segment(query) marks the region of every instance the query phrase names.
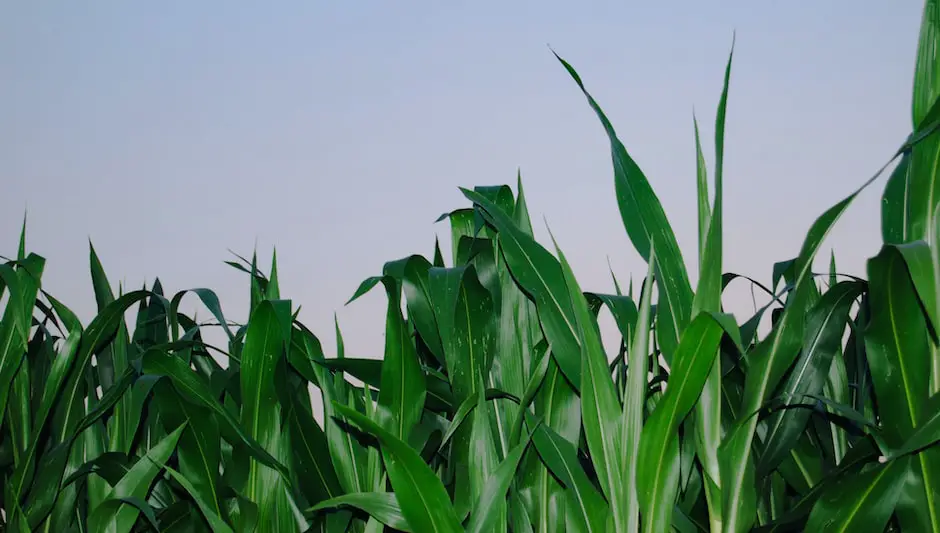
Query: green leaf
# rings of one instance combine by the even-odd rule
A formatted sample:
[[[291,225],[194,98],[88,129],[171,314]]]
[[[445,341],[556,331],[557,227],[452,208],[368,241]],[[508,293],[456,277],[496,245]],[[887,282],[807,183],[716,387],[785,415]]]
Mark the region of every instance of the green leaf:
[[[532,518],[531,523],[537,531],[544,532],[564,531],[566,511],[564,488],[540,459],[538,451],[531,448],[524,456],[521,468],[520,498]],[[580,414],[580,400],[572,386],[566,379],[549,349],[544,357],[547,367],[543,379],[536,381],[533,375],[530,384],[541,383],[534,400],[535,414],[545,426],[550,428],[573,446],[579,444],[581,427]],[[528,417],[529,413],[523,410],[524,415]]]
[[[166,462],[176,447],[179,438],[185,426],[180,426],[149,450],[108,493],[106,501],[127,498],[135,498],[143,500],[150,491],[151,486],[161,469],[161,465]],[[107,505],[103,503],[92,511],[88,519],[89,530],[96,531],[114,533],[130,532],[140,513],[138,508],[124,503],[117,505]]]
[[[489,406],[486,402],[484,389],[480,389],[476,396],[476,408],[472,414],[472,423],[469,434],[467,471],[469,495],[465,510],[461,509],[461,517],[470,512],[471,503],[476,501],[485,493],[487,480],[496,468],[499,461],[496,452],[489,414]],[[500,505],[492,511],[499,516],[494,532],[501,531],[505,532],[506,514],[506,505]],[[456,499],[455,508],[460,508]]]
[[[446,269],[431,268],[429,272],[430,292],[433,296],[433,306],[443,341],[449,380],[454,393],[455,402],[460,404],[486,386],[481,377],[488,375],[492,356],[492,333],[490,327],[490,319],[493,312],[492,298],[480,282],[473,266]]]
[[[885,243],[897,244],[909,242],[910,238],[907,220],[909,207],[911,158],[911,152],[905,152],[890,175],[882,196],[881,209],[881,223],[882,237]]]
[[[536,371],[539,352],[537,345],[543,338],[536,306],[517,284],[508,265],[498,238],[494,243],[494,260],[499,282],[498,316],[493,324],[496,330],[493,363],[490,372],[493,387],[522,397],[526,394],[526,385],[531,374]],[[494,419],[499,432],[500,455],[505,456],[520,435],[523,420],[518,416],[515,406],[497,402],[494,406]],[[518,180],[518,193],[512,219],[522,231],[531,236],[532,232],[520,176]],[[520,432],[514,431],[517,426]],[[481,255],[477,261],[482,261]]]
[[[317,364],[337,372],[336,379],[341,380],[340,373],[346,373],[362,381],[369,386],[380,390],[384,363],[383,359],[346,358],[316,359]],[[426,395],[426,408],[435,411],[452,411],[454,407],[454,399],[449,383],[436,374],[429,372],[425,374]]]
[[[799,255],[794,264],[794,288],[774,329],[748,356],[748,369],[741,409],[745,416],[741,417],[723,441],[719,451],[719,458],[723,498],[723,517],[725,530],[732,533],[746,532],[754,521],[756,509],[752,444],[758,418],[749,415],[757,412],[777,385],[797,354],[802,340],[806,301],[814,287],[810,273],[813,261],[823,241],[836,222],[859,193],[876,179],[883,172],[883,168],[854,192],[830,208],[813,223],[807,234]]]
[[[444,363],[444,353],[438,328],[433,311],[429,285],[428,272],[432,265],[423,257],[419,255],[412,255],[402,259],[386,263],[383,268],[383,274],[394,278],[400,283],[405,294],[407,311],[409,320],[415,328],[430,351],[439,362]]]
[[[365,465],[365,450],[348,431],[344,430],[339,424],[340,419],[333,410],[333,401],[347,402],[345,383],[340,375],[336,380],[330,380],[327,373],[319,363],[323,360],[322,348],[318,339],[308,330],[298,323],[299,331],[295,331],[294,339],[300,339],[303,351],[309,360],[310,373],[315,374],[321,392],[324,412],[324,432],[329,448],[329,456],[333,461],[338,479],[344,493],[361,492],[366,480]],[[338,345],[342,346],[341,337],[338,337]]]
[[[153,349],[142,355],[142,369],[145,374],[164,375],[170,378],[177,391],[187,400],[210,409],[216,416],[224,430],[223,436],[240,443],[244,445],[253,458],[265,465],[278,470],[283,476],[288,477],[288,470],[281,464],[246,431],[230,411],[217,401],[208,384],[182,360]]]
[[[171,328],[175,326],[179,305],[186,294],[191,292],[197,295],[204,305],[218,322],[228,337],[230,341],[234,339],[234,334],[231,330],[222,310],[218,297],[214,291],[206,288],[196,288],[178,292],[172,299],[169,314]],[[175,341],[176,333],[174,330],[173,335]]]
[[[711,218],[711,208],[708,191],[707,169],[701,145],[699,131],[698,122],[693,113],[693,124],[695,137],[696,153],[696,173],[698,218],[699,240],[699,253],[701,257],[704,253],[706,241],[709,230],[709,222]]]
[[[940,439],[940,394],[934,394],[927,402],[922,419],[918,426],[902,445],[885,450],[884,457],[887,462],[911,453],[917,452],[935,445]]]
[[[510,451],[496,469],[490,474],[473,507],[466,529],[467,533],[482,533],[491,531],[497,526],[501,510],[505,504],[507,492],[519,466],[522,457],[531,440],[532,431]]]
[[[309,397],[293,387],[285,403],[288,407],[287,416],[290,428],[290,438],[291,452],[294,468],[297,473],[299,487],[306,497],[309,504],[341,495],[342,491],[334,465],[331,461],[329,446],[326,436],[314,418],[309,403]]]
[[[388,296],[388,303],[386,323],[385,356],[382,366],[381,382],[378,403],[388,410],[382,415],[390,417],[383,420],[383,426],[391,431],[396,437],[407,442],[411,432],[420,419],[425,405],[426,391],[424,377],[413,341],[401,313],[400,290],[394,280],[386,276],[382,280]]]
[[[517,282],[525,291],[533,296],[545,334],[552,346],[552,353],[570,383],[576,388],[581,384],[580,352],[576,322],[565,283],[564,275],[557,260],[531,237],[522,231],[512,219],[497,206],[481,195],[465,189],[460,189],[465,196],[479,206],[487,219],[498,230],[499,242],[509,268]]]
[[[785,397],[784,406],[798,403],[802,395],[816,395],[821,393],[834,357],[839,350],[851,305],[868,286],[863,282],[846,281],[838,284],[825,293],[809,313],[805,328],[802,351],[787,380],[776,395]],[[811,412],[804,409],[784,409],[773,414],[767,424],[767,429],[763,438],[764,446],[757,467],[758,475],[765,475],[777,466],[804,431]]]
[[[218,513],[218,508],[214,501],[206,501],[203,494],[197,489],[193,485],[187,477],[166,465],[162,463],[160,466],[178,483],[183,487],[194,500],[208,523],[213,533],[229,533],[233,531]]]
[[[642,429],[637,465],[636,484],[642,508],[645,531],[668,531],[671,525],[675,497],[679,481],[675,467],[678,457],[678,446],[677,431],[682,420],[686,417],[698,400],[717,353],[723,330],[716,320],[709,314],[700,314],[694,319],[686,330],[674,357],[672,370],[665,393]]]
[[[715,201],[709,213],[705,164],[701,153],[697,124],[695,125],[699,190],[700,248],[700,274],[697,289],[693,298],[691,316],[693,320],[702,312],[721,313],[723,243],[723,175],[725,122],[734,46],[733,41],[725,69],[722,91],[716,115],[715,132],[716,165],[715,174]],[[711,358],[712,362],[701,390],[699,401],[695,404],[696,414],[694,432],[696,449],[703,466],[704,485],[711,529],[718,530],[722,524],[720,464],[717,453],[722,437],[721,369],[716,347],[716,356]],[[672,512],[661,504],[659,512],[668,525]],[[742,343],[736,338],[739,348]]]
[[[518,444],[522,429],[525,413],[541,388],[547,374],[552,358],[547,346],[542,351],[541,356],[539,356],[526,385],[524,396],[518,406],[510,436],[510,442],[514,445]]]
[[[97,353],[112,337],[118,329],[119,323],[123,321],[123,314],[130,306],[148,296],[150,292],[141,290],[131,292],[120,297],[108,305],[94,318],[85,331],[78,353],[75,357],[75,361],[63,388],[61,400],[64,406],[64,411],[60,412],[57,438],[58,442],[64,442],[68,434],[72,432],[78,421],[82,405],[80,401],[85,379],[85,374],[93,355]]]
[[[247,328],[245,345],[241,355],[241,369],[240,376],[242,396],[241,413],[241,422],[246,434],[252,438],[273,457],[277,457],[281,445],[282,431],[280,422],[281,406],[277,399],[277,384],[274,374],[288,341],[285,328],[290,326],[290,301],[282,300],[275,301],[263,300],[252,311]],[[276,471],[253,460],[249,466],[248,478],[244,496],[260,505],[259,523],[267,522],[283,489]]]
[[[901,491],[908,462],[906,458],[883,465],[879,465],[836,483],[824,492],[813,508],[805,530],[823,533],[830,532],[883,531],[894,510]]]
[[[924,402],[928,396],[929,354],[925,320],[916,296],[905,262],[896,248],[885,247],[879,255],[869,261],[871,322],[864,338],[869,358],[872,378],[880,408],[895,415],[887,418],[882,422],[889,445],[898,445],[912,433],[921,415]]]
[[[407,533],[413,531],[404,517],[398,503],[394,493],[386,492],[361,492],[344,494],[321,502],[310,508],[307,512],[313,512],[344,507],[353,507],[362,511],[389,527]]]
[[[894,246],[902,256],[906,264],[919,299],[934,331],[940,331],[940,301],[938,301],[937,284],[934,276],[932,251],[929,245],[923,241],[916,241]]]
[[[657,252],[655,246],[651,249],[646,279],[641,292],[641,297],[636,329],[628,353],[628,373],[621,415],[621,439],[624,457],[621,467],[622,476],[626,485],[628,514],[631,519],[629,526],[630,531],[637,531],[636,515],[640,510],[638,475],[639,457],[648,384],[649,354],[649,339],[650,331],[648,327],[652,311],[652,292],[656,277],[654,269],[657,259]],[[677,448],[675,458],[678,459]]]
[[[154,405],[158,406],[164,428],[168,431],[185,424],[178,444],[177,453],[180,470],[190,484],[187,489],[198,501],[201,508],[204,504],[215,515],[224,515],[219,503],[219,464],[221,460],[220,434],[217,421],[206,408],[184,400],[167,380],[154,386]]]
[[[49,414],[60,391],[62,384],[74,361],[82,336],[81,330],[73,330],[63,344],[53,361],[46,379],[42,394],[39,400],[38,410],[35,415],[32,439],[24,457],[20,462],[9,479],[11,493],[18,499],[22,497],[30,481],[32,466],[40,441],[40,437],[46,424]]]
[[[940,149],[940,137],[931,132],[925,137],[920,135],[917,144],[911,147],[910,167],[907,176],[907,193],[905,197],[906,242],[922,239],[929,241],[929,236],[935,231],[932,227],[935,210],[940,199],[940,184],[936,162]],[[938,6],[935,0],[926,0],[922,17],[912,99],[912,122],[915,130],[929,130],[935,123],[937,101],[940,94],[940,60],[936,52],[940,39],[940,20],[937,15]]]
[[[613,317],[617,327],[626,342],[629,342],[633,338],[635,329],[637,325],[638,309],[631,297],[618,294],[613,295],[598,293],[586,292],[584,295],[592,307],[603,305],[607,307]]]
[[[918,42],[917,58],[915,69],[912,104],[912,120],[914,125],[921,124],[927,116],[931,107],[940,95],[940,69],[938,69],[938,61],[936,45],[940,40],[940,10],[935,0],[927,0],[924,4]]]
[[[577,521],[589,532],[604,532],[610,510],[602,496],[592,484],[578,461],[576,447],[550,428],[541,423],[534,431],[532,438],[539,455],[547,467],[562,483],[570,493]]]
[[[40,351],[43,345],[43,331],[38,329],[32,340],[28,343],[26,352],[20,364],[13,377],[9,392],[9,400],[5,415],[6,428],[13,445],[14,462],[18,464],[22,461],[25,453],[31,441],[32,427],[32,417],[30,396],[31,374],[36,371],[35,360],[43,355]]]
[[[33,309],[45,263],[43,258],[32,253],[19,264],[15,274],[16,281],[6,279],[10,292],[0,323],[0,416],[6,411],[8,398],[14,378],[25,358]]]
[[[556,248],[580,333],[579,338],[582,350],[581,412],[585,435],[592,462],[599,475],[601,488],[608,501],[614,503],[611,509],[615,531],[635,531],[640,520],[635,498],[629,496],[620,473],[624,471],[620,460],[624,454],[624,444],[621,433],[621,409],[614,383],[608,370],[607,357],[602,346],[599,328],[590,311],[586,300],[563,253],[555,243]]]
[[[587,90],[574,68],[559,56],[555,55],[579,87],[602,124],[610,142],[617,202],[626,231],[638,253],[649,263],[652,249],[655,245],[658,254],[657,267],[659,271],[660,299],[657,311],[659,325],[657,336],[668,363],[678,344],[679,338],[690,318],[692,303],[691,285],[677,241],[660,202],[643,172],[627,151],[607,117]]]
[[[365,431],[379,439],[389,479],[405,517],[413,531],[463,532],[442,482],[425,463],[418,453],[400,439],[364,415],[344,405],[334,402],[334,409]]]
[[[931,365],[931,353],[925,316],[918,301],[908,268],[900,252],[895,247],[885,246],[879,255],[868,261],[870,288],[871,321],[864,338],[875,393],[880,412],[892,414],[881,419],[886,444],[892,448],[900,447],[909,438],[927,415],[925,408],[929,393],[929,380]],[[905,497],[898,504],[899,521],[903,527],[931,527],[927,524],[940,524],[940,510],[933,502],[933,495],[940,490],[936,477],[940,463],[940,457],[932,450],[917,455],[911,467],[913,481],[907,486]]]

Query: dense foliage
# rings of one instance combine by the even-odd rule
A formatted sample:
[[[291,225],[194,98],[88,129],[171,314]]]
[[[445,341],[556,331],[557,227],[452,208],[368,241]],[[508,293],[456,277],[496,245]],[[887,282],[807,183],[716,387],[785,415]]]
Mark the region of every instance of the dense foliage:
[[[230,262],[250,276],[251,310],[246,324],[228,321],[214,292],[200,288],[166,297],[158,280],[148,289],[116,294],[92,248],[90,272],[99,312],[88,325],[40,286],[45,259],[25,249],[25,229],[16,258],[0,266],[3,311],[0,326],[0,468],[3,528],[10,531],[345,531],[480,532],[617,531],[940,531],[940,291],[940,98],[940,13],[934,0],[925,6],[914,85],[912,133],[883,169],[896,162],[882,193],[882,249],[867,262],[867,280],[837,274],[833,258],[827,275],[811,268],[826,235],[862,189],[876,183],[881,171],[813,222],[796,257],[774,264],[769,285],[722,271],[722,174],[725,114],[731,70],[730,57],[717,110],[712,197],[696,124],[699,280],[693,288],[683,256],[656,194],[571,66],[558,58],[581,89],[610,139],[616,199],[628,237],[649,267],[636,291],[583,292],[557,243],[548,248],[535,241],[520,179],[514,192],[507,186],[463,189],[469,205],[441,216],[451,224],[452,257],[414,255],[384,264],[381,274],[363,282],[352,300],[381,285],[388,301],[383,360],[346,358],[338,325],[336,355],[330,358],[278,289],[276,261],[264,274],[255,259]],[[722,311],[722,292],[738,278],[765,291],[767,303],[744,321]],[[603,307],[613,315],[622,340],[618,354],[606,354],[596,318]],[[189,292],[215,317],[199,324],[179,309]],[[208,327],[224,331],[228,346],[213,346],[203,340]],[[315,396],[323,398],[323,423],[312,415]],[[133,328],[124,318],[137,307]]]

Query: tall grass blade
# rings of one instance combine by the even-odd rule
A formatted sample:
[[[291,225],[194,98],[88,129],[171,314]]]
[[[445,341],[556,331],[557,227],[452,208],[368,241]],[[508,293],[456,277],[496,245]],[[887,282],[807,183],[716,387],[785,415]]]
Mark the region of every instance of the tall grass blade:
[[[605,114],[585,88],[579,76],[572,66],[556,54],[555,55],[577,84],[600,120],[610,141],[617,200],[625,228],[635,248],[644,259],[649,262],[651,249],[655,244],[659,258],[658,262],[660,289],[660,299],[657,309],[659,327],[656,334],[667,362],[678,345],[679,338],[690,317],[692,302],[692,292],[689,279],[677,241],[660,202],[641,169],[628,153]]]
[[[636,531],[638,524],[638,509],[627,496],[628,483],[623,483],[620,474],[623,470],[621,462],[625,454],[621,431],[621,408],[613,380],[608,370],[607,357],[602,346],[599,328],[588,308],[588,304],[563,253],[555,243],[555,245],[580,333],[582,370],[581,397],[581,412],[585,438],[595,470],[599,474],[601,489],[609,502],[614,502],[611,509],[615,531]]]
[[[691,411],[700,395],[708,375],[707,370],[712,367],[723,332],[722,328],[710,314],[700,314],[688,327],[676,352],[668,386],[661,400],[643,427],[639,450],[635,483],[642,507],[644,531],[669,531],[673,515],[673,508],[679,481],[675,467],[678,459],[678,446],[677,431],[681,422]]]
[[[282,431],[280,419],[282,407],[277,400],[277,383],[275,377],[275,370],[283,354],[287,341],[285,330],[290,323],[290,301],[262,300],[253,310],[249,320],[244,349],[242,353],[240,379],[242,396],[241,423],[246,433],[273,457],[277,457]],[[249,470],[244,496],[260,505],[259,525],[270,524],[274,518],[267,514],[274,511],[281,489],[278,472],[253,460],[249,466]]]
[[[703,233],[700,248],[700,274],[697,289],[692,302],[692,319],[703,312],[720,313],[721,309],[723,238],[723,175],[725,122],[734,44],[732,43],[724,75],[724,80],[715,120],[715,141],[716,159],[714,204],[708,213],[708,195],[704,164],[699,144],[697,124],[696,129],[697,164],[700,186],[698,191],[700,228]],[[722,527],[721,494],[721,475],[717,452],[723,437],[722,424],[720,359],[716,349],[716,355],[713,359],[696,406],[695,443],[698,456],[703,466],[703,478],[711,532],[718,533]],[[704,219],[705,226],[703,231],[701,223]]]
[[[657,253],[654,245],[650,252],[647,275],[642,287],[640,304],[636,329],[629,348],[627,377],[621,416],[621,441],[623,446],[622,481],[626,486],[629,517],[634,517],[640,510],[638,467],[644,414],[647,396],[650,345],[649,341],[650,331],[648,327],[652,311],[652,293],[656,278],[654,268],[657,261]],[[635,518],[629,523],[633,531],[637,530],[638,524]]]

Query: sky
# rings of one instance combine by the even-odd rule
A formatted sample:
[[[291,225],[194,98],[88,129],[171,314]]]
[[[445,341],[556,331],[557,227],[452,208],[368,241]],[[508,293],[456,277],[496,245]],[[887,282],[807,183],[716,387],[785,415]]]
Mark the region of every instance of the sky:
[[[711,178],[714,167],[714,119],[726,61],[735,38],[725,149],[724,271],[746,274],[769,284],[773,263],[796,257],[808,227],[823,211],[852,192],[888,160],[910,131],[911,88],[922,3],[834,0],[693,2],[428,1],[126,2],[96,0],[84,2],[3,2],[0,13],[0,255],[13,256],[25,213],[29,249],[48,259],[42,286],[88,321],[96,308],[87,264],[90,238],[113,284],[135,289],[159,277],[167,292],[206,286],[218,292],[228,317],[243,322],[248,310],[248,278],[223,262],[256,249],[266,269],[276,247],[282,295],[302,307],[300,318],[321,340],[332,357],[334,312],[345,335],[347,356],[379,357],[384,345],[385,294],[379,289],[348,306],[343,305],[364,278],[380,273],[384,262],[416,253],[432,257],[436,235],[449,258],[449,227],[434,220],[444,212],[469,205],[457,187],[512,184],[520,171],[538,239],[549,246],[547,221],[585,291],[613,292],[608,263],[621,281],[641,280],[647,269],[627,238],[616,203],[609,142],[582,94],[552,54],[549,46],[576,68],[659,195],[695,280],[697,269],[694,114],[699,122]],[[865,261],[880,249],[879,203],[886,175],[861,194],[823,245],[822,271],[833,248],[841,272],[865,275]],[[753,309],[747,285],[734,282],[725,302],[742,323]],[[197,310],[194,295],[183,302]]]

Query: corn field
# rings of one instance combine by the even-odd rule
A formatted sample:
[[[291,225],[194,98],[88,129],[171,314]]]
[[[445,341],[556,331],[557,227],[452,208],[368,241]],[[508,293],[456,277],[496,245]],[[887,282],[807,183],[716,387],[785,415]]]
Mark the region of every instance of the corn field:
[[[649,266],[624,288],[614,276],[607,292],[586,292],[573,273],[558,242],[537,243],[521,183],[460,189],[467,203],[439,218],[450,226],[451,252],[391,259],[353,292],[349,304],[372,289],[388,296],[383,359],[347,358],[339,325],[328,325],[338,350],[328,356],[313,331],[297,320],[297,305],[280,294],[276,259],[260,266],[256,256],[231,261],[250,284],[250,314],[243,323],[226,318],[217,293],[204,288],[165,293],[159,281],[133,292],[113,286],[92,246],[89,270],[99,313],[87,325],[41,285],[45,259],[27,249],[25,223],[15,257],[0,264],[0,479],[0,521],[5,532],[81,532],[512,532],[913,532],[940,531],[940,304],[940,10],[937,0],[925,1],[913,86],[911,132],[881,168],[810,224],[800,250],[783,251],[767,284],[722,270],[724,132],[734,45],[729,55],[714,122],[715,164],[707,169],[697,121],[694,126],[698,209],[697,280],[694,287],[672,228],[653,187],[571,65],[557,57],[610,139],[615,202],[632,245]],[[825,238],[860,192],[882,186],[882,246],[867,262],[867,279],[840,274],[834,257],[818,257]],[[753,285],[764,297],[753,316],[734,316],[723,311],[722,293],[731,282]],[[606,353],[597,318],[603,307],[613,316],[620,339],[617,353]],[[212,316],[200,322],[180,310],[184,300]],[[222,332],[226,345],[207,343],[208,331]],[[313,404],[323,403],[323,421],[314,416]]]

